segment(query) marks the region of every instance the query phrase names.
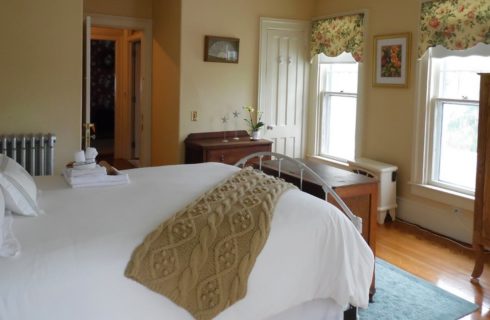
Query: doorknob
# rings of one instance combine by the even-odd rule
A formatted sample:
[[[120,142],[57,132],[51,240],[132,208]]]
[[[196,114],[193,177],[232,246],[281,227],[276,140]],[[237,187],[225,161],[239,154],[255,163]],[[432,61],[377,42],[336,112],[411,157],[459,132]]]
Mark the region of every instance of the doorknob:
[[[272,130],[276,127],[273,125],[267,125],[266,128],[268,130]]]

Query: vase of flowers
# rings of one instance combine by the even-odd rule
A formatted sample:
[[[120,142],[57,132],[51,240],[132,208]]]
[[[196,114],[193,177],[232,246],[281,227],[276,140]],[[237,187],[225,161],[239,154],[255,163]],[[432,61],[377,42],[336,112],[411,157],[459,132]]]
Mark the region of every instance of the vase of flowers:
[[[249,127],[250,135],[250,139],[253,140],[259,140],[260,138],[260,128],[264,126],[264,124],[261,120],[262,115],[263,113],[262,112],[255,114],[255,109],[251,106],[246,106],[242,108],[248,113],[249,117],[245,119],[244,119]]]

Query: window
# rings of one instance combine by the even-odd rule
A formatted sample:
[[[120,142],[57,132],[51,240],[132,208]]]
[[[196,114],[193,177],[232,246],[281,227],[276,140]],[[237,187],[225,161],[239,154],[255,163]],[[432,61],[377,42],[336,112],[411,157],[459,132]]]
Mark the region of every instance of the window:
[[[317,154],[322,157],[333,159],[339,161],[353,160],[355,158],[356,136],[356,130],[358,79],[358,63],[356,63],[350,54],[343,54],[335,58],[328,58],[324,56],[319,56],[318,77],[319,75],[318,104],[318,113],[319,117],[317,135],[318,146],[317,149]]]
[[[414,162],[414,180],[417,184],[435,188],[440,191],[458,195],[474,196],[476,173],[476,157],[478,125],[480,77],[478,73],[490,71],[490,46],[484,45],[479,45],[473,48],[461,51],[452,51],[439,47],[429,49],[419,62],[419,101],[417,122],[418,126]]]
[[[479,86],[480,78],[477,73],[479,69],[478,65],[490,62],[488,58],[472,56],[474,57],[455,57],[433,58],[431,62],[431,70],[433,86],[433,92],[430,104],[433,114],[433,119],[430,126],[433,135],[431,153],[432,160],[429,164],[429,183],[436,186],[468,194],[474,194],[476,174],[476,151],[477,143],[479,96]]]

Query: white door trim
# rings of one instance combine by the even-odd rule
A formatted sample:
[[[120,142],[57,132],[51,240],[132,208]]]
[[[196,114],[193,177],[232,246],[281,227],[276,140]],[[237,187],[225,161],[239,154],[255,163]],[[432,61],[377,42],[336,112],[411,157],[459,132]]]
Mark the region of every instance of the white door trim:
[[[86,127],[90,125],[91,116],[90,112],[91,110],[91,68],[90,64],[91,60],[90,58],[91,54],[91,30],[92,24],[91,17],[87,16],[84,20],[84,31],[83,46],[84,50],[83,69],[83,79],[84,89],[82,117],[82,147],[90,146],[90,141],[91,129]]]
[[[271,29],[289,31],[287,30],[303,31],[309,34],[311,27],[311,21],[272,18],[266,17],[260,17],[260,30],[259,53],[260,57],[259,62],[258,97],[257,109],[260,111],[264,110],[266,101],[264,101],[266,96],[265,92],[266,88],[265,84],[266,82],[267,58],[267,31]],[[301,156],[305,155],[306,140],[307,108],[307,103],[309,95],[308,87],[309,75],[308,63],[305,68],[303,95],[303,103],[301,132]],[[305,50],[305,57],[309,57],[308,48],[308,38],[305,38],[306,42],[304,46]]]
[[[142,51],[142,58],[141,71],[143,83],[141,93],[141,108],[143,115],[143,122],[141,148],[141,153],[140,166],[149,166],[151,162],[151,102],[152,80],[151,74],[152,70],[152,20],[117,16],[94,14],[87,14],[91,19],[92,26],[118,28],[139,30],[143,31],[143,35],[141,43]]]

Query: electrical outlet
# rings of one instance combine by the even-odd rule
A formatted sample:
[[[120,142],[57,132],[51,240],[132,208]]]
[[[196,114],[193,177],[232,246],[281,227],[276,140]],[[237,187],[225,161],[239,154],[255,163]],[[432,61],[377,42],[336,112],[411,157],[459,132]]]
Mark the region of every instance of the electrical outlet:
[[[452,210],[453,214],[456,214],[457,215],[461,214],[461,209],[459,208],[453,208]]]
[[[197,121],[197,117],[198,117],[197,111],[192,111],[191,114],[191,121]]]

